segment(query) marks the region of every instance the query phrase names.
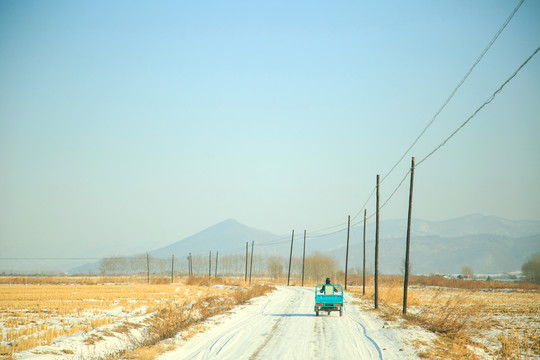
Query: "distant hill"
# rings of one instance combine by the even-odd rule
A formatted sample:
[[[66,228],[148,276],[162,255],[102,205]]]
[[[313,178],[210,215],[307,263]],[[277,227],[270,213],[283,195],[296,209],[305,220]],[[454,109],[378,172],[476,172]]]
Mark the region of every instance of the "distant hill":
[[[186,255],[190,252],[194,254],[204,254],[210,251],[230,251],[236,249],[244,249],[247,241],[251,247],[251,241],[262,243],[275,240],[280,237],[267,231],[258,230],[244,225],[233,219],[228,219],[191,236],[167,246],[149,252],[151,256],[160,257],[170,257],[171,255],[180,256]]]
[[[154,250],[148,249],[147,251],[150,256],[154,258],[170,258],[173,254],[176,259],[183,259],[191,252],[194,256],[206,254],[210,251],[215,254],[216,251],[223,253],[223,251],[230,253],[231,251],[240,252],[245,251],[246,241],[251,246],[252,241],[259,242],[266,242],[275,240],[280,237],[267,231],[255,229],[242,224],[233,219],[228,219],[201,231],[193,235],[169,245]],[[94,262],[72,268],[69,272],[85,274],[88,273],[94,273],[99,271],[99,262]],[[127,254],[124,256],[140,256],[140,254]]]
[[[437,222],[413,219],[411,234],[411,256],[412,272],[418,274],[443,273],[460,273],[464,265],[471,267],[475,273],[498,273],[519,270],[531,254],[540,251],[540,221],[514,221],[491,216],[475,214],[454,219]],[[403,260],[405,256],[406,220],[387,220],[380,223],[380,244],[379,271],[388,274],[399,274],[403,272]],[[354,267],[362,264],[362,247],[363,225],[351,229],[349,256],[349,263]],[[340,241],[340,245],[329,251],[343,266],[346,249],[346,231],[331,235],[334,239],[326,241],[333,242]],[[374,259],[374,238],[375,228],[373,222],[367,225],[366,236],[366,263],[373,267]]]
[[[540,250],[540,221],[517,221],[476,214],[443,221],[427,221],[413,218],[412,225],[411,261],[413,273],[421,274],[438,273],[459,273],[464,265],[470,266],[475,273],[497,273],[518,270],[531,254]],[[281,236],[246,226],[232,219],[217,224],[186,238],[161,248],[147,250],[152,257],[169,258],[173,255],[177,258],[185,257],[190,252],[194,255],[204,255],[218,250],[221,254],[243,253],[246,242],[255,241],[255,254],[280,254],[288,257],[290,249],[290,235]],[[382,220],[380,224],[380,272],[388,274],[398,274],[402,272],[405,248],[406,220]],[[343,268],[345,259],[346,229],[330,235],[315,234],[308,231],[308,239],[306,245],[306,254],[316,251],[333,256]],[[362,262],[362,246],[363,224],[351,228],[349,257],[350,270],[359,267]],[[366,247],[367,265],[373,268],[374,222],[369,221],[366,232]],[[299,258],[302,253],[302,230],[296,232],[293,254]],[[97,271],[98,263],[72,268],[71,272],[85,273]]]
[[[413,219],[412,224],[412,234],[422,236],[458,237],[470,235],[489,234],[511,237],[522,237],[540,234],[540,221],[509,220],[493,216],[485,216],[478,214],[473,214],[467,216],[441,221],[429,221],[418,219]],[[406,220],[389,220],[382,222],[381,230],[385,237],[389,237],[404,236],[407,224]]]
[[[540,235],[517,238],[485,234],[478,234],[452,238],[433,236],[412,236],[411,241],[411,254],[410,261],[413,274],[448,273],[461,273],[463,266],[470,266],[476,274],[483,274],[506,273],[521,269],[521,267],[532,253],[540,251]],[[403,261],[405,254],[405,238],[387,238],[380,239],[379,250],[379,269],[382,274],[402,274],[404,268]],[[355,242],[349,248],[349,263],[354,267],[361,266],[362,260],[362,243]],[[374,242],[371,238],[366,244],[366,265],[372,273],[374,261]],[[329,253],[337,259],[343,259],[345,255],[345,244],[340,248]],[[339,261],[343,265],[345,261]]]

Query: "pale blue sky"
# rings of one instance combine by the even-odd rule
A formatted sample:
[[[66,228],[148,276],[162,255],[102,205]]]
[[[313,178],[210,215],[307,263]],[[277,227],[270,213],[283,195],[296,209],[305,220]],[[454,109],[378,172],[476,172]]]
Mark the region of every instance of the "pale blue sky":
[[[314,230],[346,222],[347,214],[356,215],[374,187],[377,174],[385,175],[423,129],[516,6],[517,1],[394,1],[376,2],[248,1],[160,2],[125,1],[0,1],[0,246],[9,256],[28,255],[83,254],[86,248],[169,244],[230,217],[247,225],[285,235],[292,228]],[[414,217],[439,220],[475,213],[518,219],[540,219],[540,59],[537,55],[486,109],[416,171]],[[381,200],[385,200],[408,170],[411,156],[424,157],[489,97],[540,44],[540,0],[527,0],[443,113],[381,187]],[[380,215],[386,219],[407,217],[408,184],[404,185]],[[368,212],[374,212],[374,200],[368,203]]]

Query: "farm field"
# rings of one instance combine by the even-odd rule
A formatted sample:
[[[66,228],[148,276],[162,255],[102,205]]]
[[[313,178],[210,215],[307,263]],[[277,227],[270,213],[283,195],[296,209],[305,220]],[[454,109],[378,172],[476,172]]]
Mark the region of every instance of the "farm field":
[[[456,281],[433,277],[413,277],[409,288],[407,316],[402,316],[402,279],[397,276],[384,276],[379,279],[379,310],[373,310],[373,280],[369,276],[363,296],[361,283],[354,276],[349,283],[344,316],[340,319],[334,316],[318,318],[313,313],[313,282],[304,286],[282,286],[283,279],[275,281],[278,290],[247,305],[248,299],[266,294],[272,290],[267,286],[250,286],[236,279],[183,278],[172,284],[167,283],[170,279],[152,279],[153,284],[146,284],[146,278],[72,278],[0,278],[0,326],[1,330],[0,358],[30,359],[39,354],[68,359],[113,359],[115,355],[125,359],[181,358],[188,353],[217,358],[217,354],[205,353],[208,343],[223,343],[223,347],[213,349],[221,354],[227,353],[238,356],[248,345],[256,359],[271,358],[278,353],[285,357],[293,353],[302,358],[316,354],[319,349],[306,345],[306,356],[284,345],[298,336],[312,344],[323,342],[344,348],[339,352],[345,357],[362,350],[367,358],[383,358],[472,359],[540,359],[540,289],[537,285],[512,283]],[[245,342],[239,326],[243,326],[256,320],[261,333],[253,333],[254,326],[247,326],[257,340]]]
[[[25,278],[13,279],[3,278],[2,282],[11,284],[0,284],[0,325],[1,331],[0,356],[7,359],[14,354],[31,348],[50,344],[56,339],[61,339],[77,334],[89,333],[91,330],[109,325],[109,334],[113,336],[116,331],[125,333],[126,329],[141,328],[152,324],[152,314],[162,312],[173,307],[194,307],[197,303],[219,298],[221,304],[234,297],[229,303],[238,302],[238,292],[246,289],[240,286],[228,285],[214,285],[208,280],[193,280],[193,284],[146,284],[135,278],[120,278],[102,279],[102,283],[96,278],[75,279],[71,278]],[[84,342],[91,345],[102,336],[96,335],[85,338]],[[225,310],[232,304],[224,304]]]
[[[540,290],[537,285],[516,283],[459,281],[436,278],[417,278],[409,287],[407,315],[402,317],[403,282],[395,278],[388,277],[379,288],[379,311],[373,311],[373,300],[374,294],[372,282],[366,288],[366,295],[362,296],[362,288],[357,286],[350,289],[357,299],[360,307],[369,312],[376,312],[391,325],[406,328],[421,327],[438,336],[429,342],[412,339],[411,343],[420,349],[419,356],[430,359],[460,359],[464,358],[493,359],[540,359]]]

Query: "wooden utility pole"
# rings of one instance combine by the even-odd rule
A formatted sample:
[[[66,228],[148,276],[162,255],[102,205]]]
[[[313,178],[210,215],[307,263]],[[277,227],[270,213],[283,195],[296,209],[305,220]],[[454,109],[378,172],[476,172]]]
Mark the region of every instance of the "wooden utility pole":
[[[304,285],[304,277],[305,261],[305,257],[306,239],[306,230],[304,230],[304,240],[303,253],[302,270],[302,288]]]
[[[363,283],[362,281],[363,287],[363,295],[365,295],[365,277],[366,257],[366,209],[364,209],[364,220],[363,239]]]
[[[253,259],[254,243],[254,241],[252,241],[251,257],[250,264],[249,281],[250,286],[251,284],[252,275]]]
[[[409,265],[410,243],[410,235],[411,225],[412,207],[413,187],[414,177],[415,159],[416,158],[412,157],[411,169],[410,182],[410,193],[409,197],[408,218],[406,244],[405,269],[404,281],[403,300],[403,315],[406,315],[407,309],[408,279],[409,281]]]
[[[348,268],[348,264],[349,246],[350,228],[350,214],[348,217],[348,225],[347,238],[346,255],[345,272],[345,276],[344,289],[347,290],[347,282]]]
[[[147,252],[147,283],[150,284],[150,268],[149,259],[149,255]]]
[[[215,272],[215,278],[217,278],[218,261],[218,251],[216,251],[216,257]]]
[[[189,265],[188,263],[189,269],[188,268],[189,272],[189,275],[190,277],[194,275],[193,274],[192,269],[193,271],[192,262],[192,255],[193,254],[189,253]]]
[[[291,242],[290,255],[288,271],[288,275],[287,286],[289,286],[290,280],[291,267],[292,257],[293,246],[294,234],[294,230],[293,228],[292,233]]]
[[[211,253],[212,254],[210,250],[209,255],[209,274],[208,276],[210,279],[211,275],[211,263],[212,257]]]
[[[377,309],[378,307],[378,269],[379,247],[379,198],[380,200],[379,191],[379,180],[380,176],[377,174],[376,187],[376,228],[375,251],[375,260],[374,283],[374,308]]]
[[[174,254],[172,255],[171,268],[171,283],[174,283]]]
[[[248,242],[246,242],[246,252],[245,269],[245,280],[247,283],[247,277],[248,261]]]

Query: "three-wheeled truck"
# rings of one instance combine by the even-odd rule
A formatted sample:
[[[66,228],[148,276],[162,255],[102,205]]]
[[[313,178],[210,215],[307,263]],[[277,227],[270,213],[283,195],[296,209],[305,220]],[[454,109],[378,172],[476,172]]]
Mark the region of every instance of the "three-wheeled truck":
[[[318,284],[315,289],[315,302],[314,311],[318,317],[320,311],[327,311],[329,316],[332,311],[339,311],[339,315],[342,316],[343,314],[343,289],[341,285],[337,284]]]

